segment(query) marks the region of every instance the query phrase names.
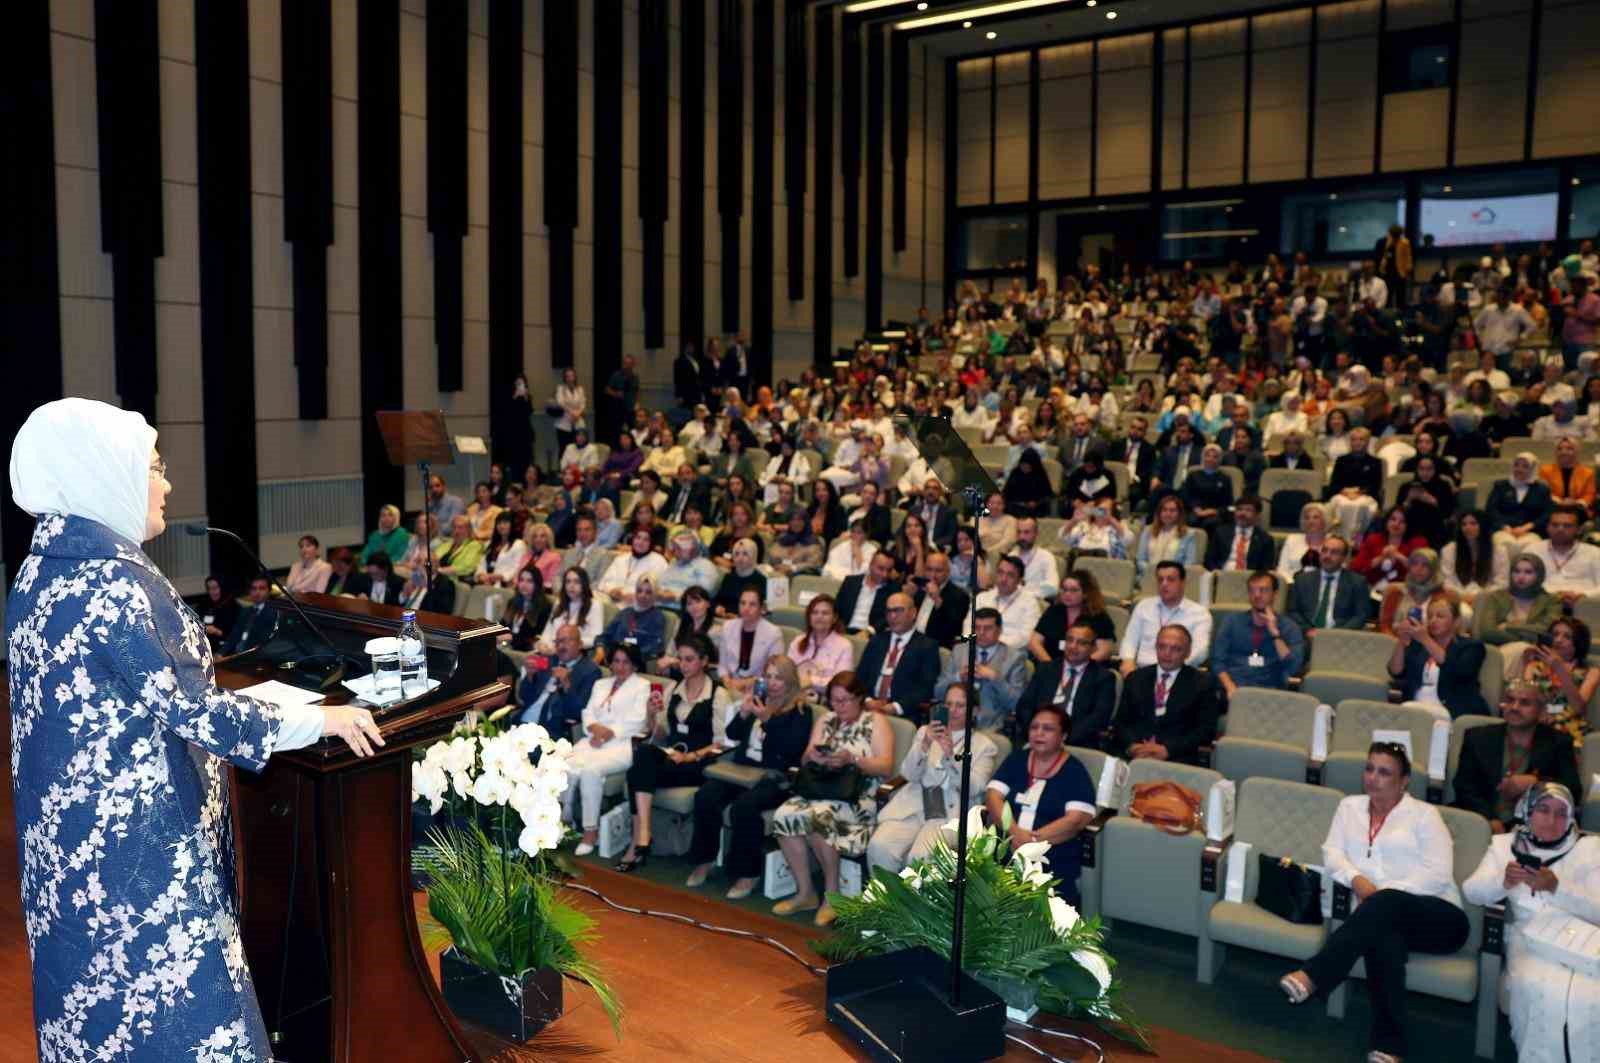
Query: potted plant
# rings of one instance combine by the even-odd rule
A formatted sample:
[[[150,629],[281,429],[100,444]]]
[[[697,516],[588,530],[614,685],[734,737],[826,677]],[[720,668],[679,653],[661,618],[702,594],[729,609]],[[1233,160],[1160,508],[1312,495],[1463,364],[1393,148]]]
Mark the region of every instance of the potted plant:
[[[428,883],[428,916],[421,929],[428,948],[446,947],[440,960],[443,997],[456,1014],[513,1042],[523,1042],[562,1014],[562,979],[571,978],[592,987],[617,1030],[621,1006],[596,965],[583,954],[593,936],[594,920],[561,899],[553,868],[553,853],[564,837],[560,802],[567,785],[570,742],[552,739],[540,725],[525,724],[502,731],[494,722],[485,722],[429,746],[413,766],[413,801],[426,803],[436,823],[412,857]]]
[[[1143,1048],[1150,1048],[1144,1029],[1121,1002],[1121,987],[1112,974],[1115,962],[1105,949],[1098,918],[1084,919],[1053,891],[1055,882],[1041,862],[1049,844],[1037,841],[1008,851],[1009,821],[998,830],[982,825],[980,808],[969,813],[963,969],[1006,1001],[1009,1015],[1025,1020],[1037,1008],[1088,1020]],[[949,959],[954,911],[956,852],[941,838],[927,858],[911,862],[897,877],[879,867],[859,898],[831,894],[828,901],[837,914],[833,935],[816,946],[824,957],[839,962],[920,946]],[[946,828],[953,833],[958,824],[952,819]]]

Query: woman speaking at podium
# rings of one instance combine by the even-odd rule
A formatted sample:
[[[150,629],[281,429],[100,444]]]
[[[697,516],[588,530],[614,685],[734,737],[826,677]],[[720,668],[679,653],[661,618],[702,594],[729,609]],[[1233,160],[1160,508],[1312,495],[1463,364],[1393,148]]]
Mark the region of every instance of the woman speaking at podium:
[[[38,1052],[41,1059],[218,1060],[265,1062],[273,1058],[243,952],[236,905],[227,762],[259,772],[272,754],[336,734],[363,757],[383,742],[368,710],[342,707],[284,709],[216,687],[207,639],[200,621],[139,545],[165,530],[166,465],[155,449],[156,433],[139,414],[89,400],[65,398],[34,410],[13,442],[9,474],[15,503],[38,519],[29,554],[18,569],[7,610],[11,727],[22,902],[30,949]]]

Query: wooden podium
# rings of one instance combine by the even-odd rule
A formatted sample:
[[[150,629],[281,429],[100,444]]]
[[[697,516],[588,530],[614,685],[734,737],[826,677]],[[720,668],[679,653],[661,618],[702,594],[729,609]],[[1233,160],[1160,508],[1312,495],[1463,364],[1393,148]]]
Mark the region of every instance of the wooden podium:
[[[271,757],[265,772],[231,771],[243,944],[276,1058],[284,1063],[450,1063],[481,1060],[441,997],[420,942],[411,888],[411,769],[414,748],[446,734],[469,709],[490,710],[505,703],[511,687],[497,675],[497,624],[420,612],[431,676],[442,679],[439,689],[414,702],[376,713],[386,744],[371,758],[359,759],[337,738]],[[318,625],[342,650],[359,655],[367,639],[398,633],[402,609],[358,599],[309,594],[299,600]],[[284,670],[253,655],[218,664],[218,683],[232,690],[286,674]],[[341,687],[327,701],[335,704],[350,697]]]

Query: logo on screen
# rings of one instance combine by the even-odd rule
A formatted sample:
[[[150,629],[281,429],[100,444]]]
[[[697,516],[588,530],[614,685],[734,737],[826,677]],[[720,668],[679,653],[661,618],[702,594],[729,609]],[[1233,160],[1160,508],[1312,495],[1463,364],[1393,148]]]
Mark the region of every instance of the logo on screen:
[[[1469,214],[1469,218],[1474,224],[1481,225],[1493,225],[1497,219],[1497,214],[1493,209],[1487,206],[1483,206],[1473,211]]]

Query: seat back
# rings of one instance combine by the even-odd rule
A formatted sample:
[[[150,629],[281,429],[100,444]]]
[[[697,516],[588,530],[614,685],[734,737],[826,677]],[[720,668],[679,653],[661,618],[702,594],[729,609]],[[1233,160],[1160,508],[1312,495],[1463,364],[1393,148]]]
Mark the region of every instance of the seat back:
[[[894,742],[894,749],[892,762],[894,766],[892,774],[898,774],[902,763],[912,747],[917,729],[915,724],[903,717],[893,716],[884,716],[891,728]]]
[[[1235,841],[1250,843],[1256,851],[1279,857],[1288,857],[1301,864],[1322,864],[1321,848],[1343,795],[1326,787],[1269,778],[1248,778],[1241,784],[1236,805]]]
[[[1119,642],[1124,635],[1130,616],[1130,611],[1125,607],[1107,604],[1105,612],[1112,620],[1116,638]]]
[[[1366,753],[1372,742],[1374,730],[1404,731],[1410,734],[1412,770],[1409,791],[1420,799],[1426,795],[1428,782],[1427,765],[1429,761],[1434,722],[1439,718],[1425,709],[1355,698],[1339,701],[1336,707],[1334,730],[1329,743],[1329,757],[1323,770],[1326,785],[1350,794],[1361,793],[1361,779]]]
[[[1235,466],[1225,465],[1219,469],[1231,482],[1235,502],[1245,494],[1245,484],[1243,471]]]
[[[797,605],[801,605],[800,596],[808,592],[813,596],[824,594],[837,597],[841,581],[828,577],[816,575],[795,575],[790,578],[790,601]]]
[[[1229,700],[1227,737],[1272,741],[1309,750],[1312,742],[1318,701],[1304,694],[1262,688],[1240,687]]]
[[[1498,646],[1488,645],[1480,669],[1479,678],[1480,692],[1486,704],[1493,709],[1499,705],[1505,681],[1505,658]]]
[[[1203,810],[1212,785],[1222,779],[1221,773],[1205,768],[1149,758],[1132,760],[1129,766],[1127,784],[1120,798],[1119,813],[1128,814],[1136,787],[1140,784],[1158,781],[1170,781],[1178,783],[1196,792],[1200,797]]]
[[[1127,600],[1134,592],[1137,575],[1135,562],[1103,557],[1079,557],[1074,564],[1074,570],[1092,573],[1107,599]]]
[[[1580,598],[1575,605],[1573,611],[1575,617],[1583,621],[1593,630],[1600,629],[1600,597],[1590,597]]]
[[[1391,636],[1372,632],[1330,628],[1318,632],[1312,643],[1309,672],[1339,672],[1363,676],[1387,678],[1387,666],[1396,642]]]
[[[1115,484],[1116,498],[1119,502],[1126,502],[1129,496],[1129,487],[1131,480],[1131,474],[1127,463],[1123,461],[1106,461],[1104,465],[1107,471],[1111,476]]]
[[[1263,471],[1259,486],[1259,493],[1262,498],[1271,499],[1277,492],[1286,490],[1301,491],[1313,497],[1320,496],[1323,485],[1323,476],[1314,469],[1282,469],[1270,468]],[[1298,530],[1298,511],[1294,524],[1285,526]]]
[[[1488,821],[1482,815],[1447,806],[1435,806],[1451,835],[1453,848],[1453,877],[1458,886],[1469,878],[1476,869],[1489,845],[1492,835]],[[1481,940],[1482,908],[1463,899],[1463,906],[1471,928],[1467,942],[1461,952],[1475,952]]]
[[[1592,788],[1595,776],[1600,773],[1600,740],[1590,740],[1585,742],[1580,754],[1580,782],[1586,791]],[[1581,816],[1580,825],[1587,831],[1600,831],[1600,800],[1584,801]]]
[[[1013,745],[1010,739],[1001,733],[994,731],[982,731],[997,747],[996,764],[1002,763],[1009,756],[1013,749]]]
[[[1067,750],[1070,757],[1078,759],[1084,766],[1092,781],[1097,787],[1108,755],[1101,751],[1084,747],[1068,746]],[[1120,807],[1120,796],[1117,805]]]
[[[1214,575],[1213,603],[1217,605],[1248,605],[1248,582],[1253,573],[1249,571],[1217,571]],[[1280,576],[1274,600],[1274,609],[1281,613],[1287,606],[1288,585]]]
[[[1487,487],[1492,486],[1495,482],[1509,478],[1513,459],[1495,458],[1469,458],[1462,465],[1462,482],[1467,483],[1479,484]]]

